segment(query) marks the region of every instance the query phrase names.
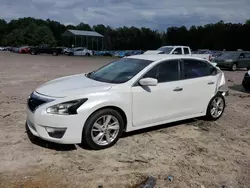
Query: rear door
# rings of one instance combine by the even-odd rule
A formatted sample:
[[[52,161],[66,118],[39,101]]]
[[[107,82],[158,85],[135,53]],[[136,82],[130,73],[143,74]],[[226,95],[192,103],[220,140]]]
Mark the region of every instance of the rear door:
[[[185,47],[183,49],[184,55],[190,55],[190,53],[189,48]]]
[[[210,64],[204,60],[205,61],[194,59],[190,59],[192,58],[187,59],[183,58],[185,59],[182,59],[181,68],[181,77],[183,85],[183,91],[188,94],[188,97],[187,97],[185,102],[183,102],[184,114],[198,114],[205,111],[210,100],[214,94],[216,90],[217,84],[217,78],[215,74],[214,76],[214,67]]]
[[[250,67],[250,52],[245,52],[241,54],[240,57],[242,58],[239,58],[238,65],[239,68],[246,68]]]

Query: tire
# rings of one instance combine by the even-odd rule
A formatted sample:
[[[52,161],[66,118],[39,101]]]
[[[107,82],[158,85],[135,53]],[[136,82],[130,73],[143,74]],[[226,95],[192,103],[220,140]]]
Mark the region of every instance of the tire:
[[[89,57],[91,55],[89,53],[85,53],[87,54],[85,55]]]
[[[123,132],[124,124],[123,118],[122,117],[120,113],[115,110],[107,108],[106,109],[102,109],[95,112],[88,118],[84,126],[83,132],[82,135],[82,143],[94,150],[98,150],[108,148],[114,145],[118,140]],[[109,124],[114,124],[116,121],[116,126],[112,126],[113,128],[114,129],[106,130],[97,128],[94,125],[96,122],[104,128],[105,125],[103,125],[104,119],[107,119],[107,116],[111,118],[109,122]],[[108,143],[108,138],[107,139],[106,134],[110,138]],[[96,142],[94,138],[99,138]],[[100,135],[100,137],[97,136]]]
[[[232,71],[236,71],[237,69],[237,65],[238,64],[234,63],[231,68]]]
[[[67,56],[73,56],[73,53],[71,52],[67,54],[69,55]]]
[[[218,94],[215,95],[210,101],[207,108],[206,114],[206,118],[209,120],[214,121],[220,118],[222,115],[224,111],[225,107],[225,100],[224,96],[218,93]],[[221,102],[219,103],[222,104],[216,107],[218,108],[215,108],[213,104],[217,101],[218,103],[218,98]],[[217,112],[221,112],[216,115],[211,112],[213,108],[217,109]],[[215,111],[214,113],[216,113]]]
[[[36,53],[33,49],[33,51],[31,51],[31,55],[36,55]]]
[[[245,91],[248,92],[250,91],[250,86],[249,86],[243,82],[242,81],[242,85]]]
[[[58,56],[58,53],[57,52],[53,52],[52,55],[54,56]]]

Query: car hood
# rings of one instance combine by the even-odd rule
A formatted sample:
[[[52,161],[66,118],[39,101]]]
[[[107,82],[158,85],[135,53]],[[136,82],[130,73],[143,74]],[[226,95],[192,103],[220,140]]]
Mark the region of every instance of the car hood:
[[[101,82],[90,79],[85,76],[85,74],[77,74],[79,75],[74,75],[58,78],[50,81],[42,85],[38,88],[37,87],[36,92],[42,95],[44,95],[52,97],[65,97],[73,95],[80,95],[86,93],[100,92],[105,91],[111,88],[113,84]]]

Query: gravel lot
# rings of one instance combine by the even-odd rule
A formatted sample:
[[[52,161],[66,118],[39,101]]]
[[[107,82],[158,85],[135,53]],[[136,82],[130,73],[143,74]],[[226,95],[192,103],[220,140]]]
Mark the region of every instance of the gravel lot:
[[[145,130],[124,135],[114,147],[100,151],[93,151],[85,149],[78,145],[60,145],[49,143],[29,136],[25,133],[26,107],[26,100],[29,94],[40,84],[57,77],[89,71],[110,62],[112,58],[105,57],[101,58],[97,57],[91,58],[42,55],[35,56],[1,52],[0,57],[0,182],[0,188],[21,187],[27,188],[58,187],[83,187],[94,188],[99,186],[120,188],[125,187],[137,187],[150,175],[157,178],[157,187],[167,187],[182,188],[186,187],[201,188],[208,187],[247,188],[250,184],[250,95],[244,92],[240,84],[245,70],[240,70],[235,72],[225,71],[226,79],[230,94],[227,98],[227,106],[223,116],[216,122],[208,122],[201,120],[192,120],[165,125],[152,129]],[[169,175],[173,176],[173,181],[167,180]]]

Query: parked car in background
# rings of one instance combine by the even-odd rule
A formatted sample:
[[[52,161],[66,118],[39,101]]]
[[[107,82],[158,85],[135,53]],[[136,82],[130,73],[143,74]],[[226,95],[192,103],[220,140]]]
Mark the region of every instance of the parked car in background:
[[[68,54],[70,56],[93,56],[93,54],[92,50],[89,50],[85,47],[75,47],[77,48],[72,48],[67,50],[66,54]]]
[[[123,133],[163,124],[201,116],[205,116],[211,120],[216,120],[220,118],[223,113],[225,106],[225,99],[226,91],[221,89],[225,82],[224,73],[208,61],[203,59],[188,56],[170,55],[137,55],[119,59],[92,72],[68,76],[52,80],[37,88],[28,98],[27,121],[27,128],[34,135],[48,141],[64,144],[86,143],[91,149],[102,149],[113,146]]]
[[[217,66],[223,68],[228,68],[232,70],[233,71],[237,70],[237,68],[247,68],[248,71],[250,68],[250,52],[242,51],[234,51],[232,52],[225,52],[219,56],[214,59],[213,61],[217,63]]]
[[[250,70],[247,70],[249,71],[245,73],[244,76],[243,80],[242,81],[242,85],[245,90],[249,92],[250,92]]]
[[[52,54],[54,56],[58,56],[56,55],[62,54],[62,48],[58,48],[54,47],[56,48],[46,47],[31,47],[30,50],[29,49],[31,55],[44,54],[42,53],[47,54]]]
[[[197,57],[208,60],[210,61],[212,57],[211,54],[196,54],[192,53],[190,48],[187,46],[163,46],[158,49],[156,50],[149,50],[144,53],[145,54],[166,54],[183,55]]]
[[[29,53],[30,51],[30,47],[28,46],[22,46],[24,47],[20,47],[18,50],[18,53],[25,54]]]

